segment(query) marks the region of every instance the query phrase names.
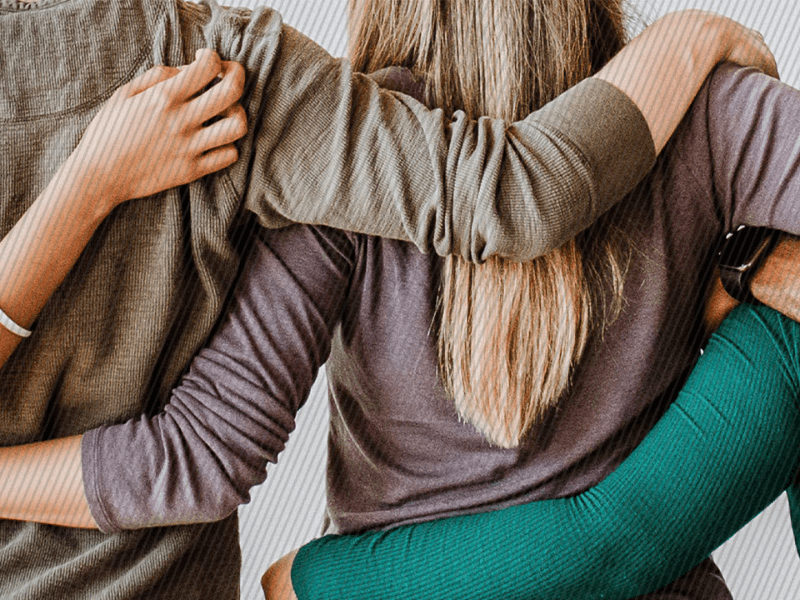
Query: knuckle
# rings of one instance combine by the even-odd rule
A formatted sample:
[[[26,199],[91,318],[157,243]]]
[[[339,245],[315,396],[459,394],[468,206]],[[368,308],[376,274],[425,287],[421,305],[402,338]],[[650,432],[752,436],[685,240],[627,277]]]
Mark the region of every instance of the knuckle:
[[[245,72],[244,68],[240,63],[236,62],[230,62],[230,72],[235,84],[238,89],[243,90],[245,81]]]
[[[174,104],[174,92],[171,86],[166,86],[153,90],[153,102],[156,108],[160,110],[165,110],[171,108]]]
[[[208,61],[212,63],[220,63],[220,57],[217,51],[211,48],[206,48],[202,50],[202,56]]]
[[[225,66],[223,81],[231,94],[237,98],[240,97],[244,90],[245,76],[244,68],[238,62],[226,61]]]
[[[225,78],[218,84],[220,89],[219,88],[220,99],[226,104],[231,105],[239,99],[241,92],[237,90],[230,80],[231,79]]]
[[[172,74],[171,68],[163,65],[157,65],[148,70],[146,74],[147,75],[155,79],[160,79],[168,77]]]
[[[229,166],[237,161],[239,156],[237,148],[233,145],[229,145],[224,148],[222,152],[221,161],[225,166]]]
[[[197,58],[204,72],[211,74],[216,75],[221,67],[221,61],[219,56],[216,51],[210,49],[206,49]]]
[[[243,117],[239,119],[236,119],[234,127],[234,132],[236,139],[242,138],[246,135],[248,130],[247,123],[246,119]]]

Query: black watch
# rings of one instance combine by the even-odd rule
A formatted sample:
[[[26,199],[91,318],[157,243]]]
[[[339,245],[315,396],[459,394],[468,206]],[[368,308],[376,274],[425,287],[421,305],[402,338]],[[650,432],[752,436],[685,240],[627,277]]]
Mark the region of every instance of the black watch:
[[[732,297],[738,301],[758,305],[762,304],[750,293],[750,283],[751,279],[773,248],[778,238],[778,231],[764,227],[740,227],[738,230],[728,235],[719,254],[718,261],[723,288]]]

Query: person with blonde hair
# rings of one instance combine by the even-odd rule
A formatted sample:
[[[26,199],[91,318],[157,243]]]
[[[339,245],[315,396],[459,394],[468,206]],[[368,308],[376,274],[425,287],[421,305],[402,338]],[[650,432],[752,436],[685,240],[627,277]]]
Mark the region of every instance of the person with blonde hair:
[[[410,244],[310,226],[260,232],[230,312],[162,414],[38,444],[2,449],[1,514],[8,518],[100,528],[107,531],[211,521],[229,516],[282,448],[317,371],[327,357],[333,404],[329,513],[339,531],[357,531],[520,503],[584,489],[613,469],[638,442],[670,399],[671,385],[690,364],[697,346],[690,321],[679,323],[673,339],[659,323],[680,300],[696,315],[706,256],[686,254],[695,233],[707,244],[741,215],[723,211],[724,219],[709,214],[694,227],[673,229],[679,214],[703,210],[702,202],[686,203],[710,177],[688,177],[679,150],[695,148],[692,164],[703,164],[694,134],[703,115],[701,99],[653,176],[615,211],[563,248],[521,267],[500,263],[471,268],[420,253]],[[457,123],[465,116],[527,114],[563,92],[534,122],[552,141],[552,151],[539,157],[522,143],[533,123],[524,121],[495,138],[498,121],[482,120],[468,159],[527,165],[527,178],[437,179],[427,184],[485,200],[474,221],[446,217],[434,236],[444,248],[478,259],[491,258],[502,245],[512,257],[529,259],[542,240],[526,239],[533,223],[551,239],[568,239],[606,209],[590,190],[604,189],[603,202],[626,189],[666,142],[686,104],[713,65],[726,58],[774,69],[759,37],[718,16],[694,12],[668,16],[623,49],[622,13],[615,3],[384,3],[384,17],[355,2],[351,24],[381,65],[361,65],[353,50],[356,68],[387,67],[373,79],[443,108],[428,115],[416,101],[362,84],[379,116],[412,113],[429,132],[452,110]],[[757,83],[791,107],[797,96],[749,72],[724,68],[701,93],[725,118],[724,99],[739,102]],[[420,154],[431,154],[450,170],[461,156],[437,145],[391,153],[392,142],[378,136],[382,153],[365,161],[368,176],[421,164]],[[526,203],[545,180],[548,200],[575,199],[570,154],[576,147],[596,178],[578,210],[571,202],[531,216]],[[778,185],[772,177],[741,193],[757,218],[769,212],[777,226],[793,224],[776,206],[791,192],[792,177]],[[419,209],[400,227],[380,188],[362,188],[361,204],[377,203],[382,218],[368,225],[384,234],[421,228]],[[695,597],[727,597],[708,561],[683,582]],[[335,180],[352,175],[356,163],[338,161],[349,140],[370,140],[358,126],[346,141],[331,137]],[[292,130],[277,145],[271,158],[302,157]],[[487,378],[508,397],[506,402],[483,403],[478,380]],[[588,395],[586,384],[608,370],[608,362],[629,367]],[[653,351],[672,339],[683,343],[673,360],[656,362]],[[294,173],[267,181],[267,195],[282,196],[279,184],[296,185]],[[275,120],[268,110],[243,144],[254,143]],[[787,151],[786,130],[779,112],[775,153]],[[615,344],[622,338],[638,340],[630,352],[643,357],[632,361]],[[552,372],[525,352],[551,352],[546,360],[561,365]],[[42,474],[62,473],[62,485],[40,486]],[[426,188],[409,174],[399,189],[420,192]],[[521,51],[516,71],[495,59]],[[672,260],[687,260],[686,271],[666,277]],[[734,146],[749,123],[745,120],[728,135]],[[496,310],[504,320],[482,325],[482,314]],[[605,138],[609,124],[620,127],[614,144]],[[768,164],[774,155],[756,148],[754,157]],[[290,124],[290,102],[275,109]],[[653,282],[639,280],[651,267],[660,274]],[[664,183],[663,195],[653,194],[653,177]],[[675,95],[655,94],[668,81]],[[552,340],[539,349],[533,335]],[[757,199],[774,191],[773,205]],[[228,16],[210,9],[220,24]],[[421,139],[406,132],[398,140]]]
[[[191,359],[210,336],[231,295],[255,226],[280,227],[299,220],[414,241],[421,249],[479,260],[498,254],[526,260],[565,242],[623,196],[646,172],[715,61],[727,58],[774,68],[760,36],[732,23],[714,25],[714,56],[690,61],[700,42],[674,50],[687,75],[677,87],[657,70],[645,75],[655,90],[666,86],[675,103],[666,110],[624,70],[593,78],[518,123],[445,114],[406,96],[385,90],[284,23],[271,8],[227,9],[210,0],[197,4],[180,0],[8,0],[0,3],[0,30],[7,41],[0,49],[3,160],[0,164],[0,311],[1,405],[0,445],[44,442],[42,447],[63,448],[89,429],[161,410]],[[0,520],[0,595],[4,598],[238,598],[240,556],[236,516],[221,521],[110,535],[12,520]],[[204,83],[220,92],[238,89],[249,130],[225,154],[239,156],[231,167],[190,183],[210,157],[203,154],[175,181],[171,169],[183,159],[165,154],[166,147],[128,155],[133,165],[118,160],[128,134],[166,141],[175,132],[175,151],[185,148],[183,109],[191,103],[158,89],[134,102],[136,109],[89,131],[95,144],[83,144],[82,134],[116,90],[157,64],[168,70],[191,63],[202,49],[217,50],[200,62]],[[44,485],[43,498],[69,476],[80,490],[80,469],[52,463],[46,477],[28,481]],[[115,205],[131,190],[170,181],[181,185],[137,201]],[[24,491],[17,463],[3,471],[7,490]],[[195,148],[215,126],[193,123]],[[50,519],[74,505],[60,496]],[[101,177],[105,160],[118,165],[114,177]],[[105,200],[95,197],[109,181],[117,186]],[[83,160],[69,159],[81,142]],[[655,67],[671,60],[666,56],[649,61]],[[636,67],[636,53],[621,62]],[[599,177],[610,168],[619,176]],[[227,64],[221,83],[213,82]]]
[[[713,273],[714,248],[725,232],[743,223],[798,231],[796,119],[800,112],[799,92],[762,76],[722,67],[713,75],[648,179],[603,219],[562,248],[520,266],[495,258],[480,266],[445,258],[440,295],[436,315],[441,377],[461,419],[475,426],[494,446],[513,449],[485,467],[484,489],[466,475],[434,492],[423,485],[406,494],[407,502],[428,506],[441,498],[439,522],[420,512],[407,519],[389,519],[362,527],[343,517],[347,534],[375,528],[379,532],[319,539],[278,564],[264,579],[268,598],[279,598],[289,570],[298,598],[625,598],[652,592],[654,597],[724,597],[720,577],[701,560],[788,487],[794,513],[797,492],[792,484],[800,459],[800,380],[797,324],[763,309],[740,308],[713,339],[681,394],[680,387],[702,344],[702,304]],[[622,30],[620,6],[614,2],[405,3],[429,8],[430,38],[400,30],[396,36],[380,36],[405,8],[379,1],[355,3],[354,65],[365,57],[368,70],[399,63],[424,82],[425,99],[434,105],[472,106],[474,110],[518,110],[517,90],[559,90],[585,75]],[[439,440],[426,442],[430,454],[464,470],[475,450],[464,445],[461,457],[446,455]],[[555,61],[533,61],[505,40],[527,43],[520,30],[535,32],[529,45]],[[515,79],[515,59],[542,70],[534,86]],[[328,485],[340,494],[364,494],[350,479]],[[365,437],[354,444],[374,462],[382,458]],[[570,44],[568,35],[589,30],[602,38]],[[445,507],[453,489],[462,495],[462,503]],[[645,438],[650,426],[666,410],[656,429]],[[515,82],[507,86],[488,84],[498,80]],[[679,576],[677,584],[653,592]],[[473,31],[467,23],[486,23]],[[355,423],[347,431],[359,436]]]

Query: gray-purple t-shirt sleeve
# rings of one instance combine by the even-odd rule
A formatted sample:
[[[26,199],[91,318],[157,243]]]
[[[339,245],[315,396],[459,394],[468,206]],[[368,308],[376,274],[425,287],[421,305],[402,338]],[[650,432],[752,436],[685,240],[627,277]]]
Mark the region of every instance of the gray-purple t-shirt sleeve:
[[[696,101],[703,107],[689,115],[704,120],[692,129],[705,132],[706,140],[698,143],[698,148],[709,153],[709,161],[694,161],[696,179],[706,182],[705,189],[713,198],[728,232],[741,225],[764,226],[800,235],[800,145],[798,135],[800,131],[800,91],[753,69],[725,63],[714,71]]]
[[[319,369],[329,355],[331,335],[344,301],[352,265],[352,239],[347,233],[319,228],[295,226],[283,230],[263,231],[254,246],[230,311],[210,343],[196,358],[163,413],[89,431],[82,438],[82,457],[85,494],[93,516],[102,531],[109,532],[154,526],[213,521],[225,517],[249,499],[249,488],[265,480],[267,462],[275,462],[295,425],[295,415],[308,396]]]

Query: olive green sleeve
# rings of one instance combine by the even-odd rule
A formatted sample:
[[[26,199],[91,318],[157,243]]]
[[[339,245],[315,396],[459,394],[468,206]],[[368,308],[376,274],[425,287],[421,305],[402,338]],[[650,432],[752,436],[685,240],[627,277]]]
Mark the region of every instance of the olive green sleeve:
[[[352,72],[346,61],[333,59],[310,39],[283,25],[278,46],[256,98],[260,105],[250,108],[254,136],[249,183],[244,191],[246,205],[266,227],[279,227],[294,221],[327,225],[346,230],[411,241],[424,251],[460,255],[474,262],[496,255],[527,261],[565,243],[626,194],[652,167],[656,154],[647,124],[634,103],[614,86],[594,78],[585,81],[522,121],[510,124],[494,119],[468,120],[462,112],[449,117],[440,110],[430,110],[411,97],[382,89],[367,76]]]

